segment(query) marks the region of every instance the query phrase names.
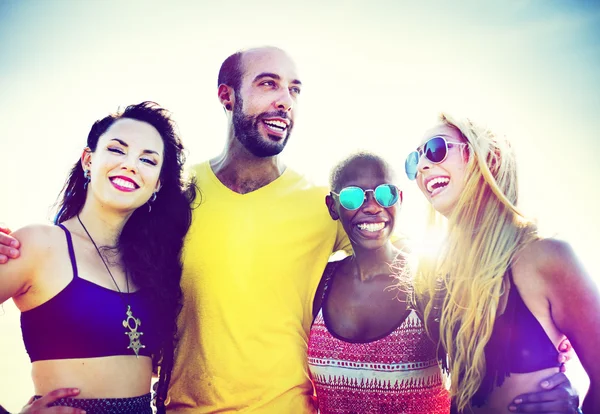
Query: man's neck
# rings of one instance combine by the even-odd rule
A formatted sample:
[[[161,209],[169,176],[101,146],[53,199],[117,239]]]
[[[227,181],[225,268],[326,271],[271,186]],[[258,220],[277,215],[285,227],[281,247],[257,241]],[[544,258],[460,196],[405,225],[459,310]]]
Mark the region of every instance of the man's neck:
[[[211,160],[210,165],[217,178],[227,187],[234,192],[241,194],[245,194],[259,189],[269,184],[281,176],[285,170],[285,166],[281,161],[278,156],[259,158],[246,153],[226,151],[218,157]]]

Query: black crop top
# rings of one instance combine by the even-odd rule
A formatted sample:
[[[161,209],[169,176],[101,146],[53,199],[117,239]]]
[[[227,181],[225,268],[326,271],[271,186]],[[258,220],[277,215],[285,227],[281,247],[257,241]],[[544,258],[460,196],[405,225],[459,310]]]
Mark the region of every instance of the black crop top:
[[[142,322],[136,331],[142,332],[139,342],[146,347],[139,349],[139,355],[150,356],[157,351],[158,335],[155,325],[154,307],[143,289],[132,293],[121,293],[100,286],[78,276],[77,266],[70,233],[62,224],[58,225],[65,231],[69,254],[73,270],[73,279],[63,290],[46,302],[21,314],[21,325],[23,340],[31,361],[79,358],[88,358],[121,355],[135,355],[134,351],[128,348],[131,342],[127,333],[131,331],[122,325],[127,318],[127,304],[131,307],[132,314]],[[130,319],[130,326],[134,327],[135,323]]]
[[[485,348],[486,372],[479,389],[472,399],[472,405],[477,406],[483,405],[495,386],[501,386],[506,378],[512,373],[527,373],[560,366],[558,359],[559,353],[538,321],[524,303],[513,281],[512,272],[510,267],[507,272],[511,286],[504,313],[497,317],[491,337]]]

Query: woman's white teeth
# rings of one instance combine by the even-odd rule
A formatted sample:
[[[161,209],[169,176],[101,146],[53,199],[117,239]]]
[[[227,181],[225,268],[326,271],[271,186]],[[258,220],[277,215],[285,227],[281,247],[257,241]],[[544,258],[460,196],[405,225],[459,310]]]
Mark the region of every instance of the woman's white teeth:
[[[275,120],[271,120],[263,122],[269,127],[278,129],[282,131],[286,129],[287,125],[284,122]]]
[[[364,230],[371,232],[375,232],[380,230],[384,228],[385,227],[385,223],[383,222],[379,222],[381,223],[360,223],[357,225],[359,229]]]
[[[116,184],[122,187],[126,188],[135,189],[135,185],[132,183],[123,179],[119,178],[115,178],[111,181]]]
[[[438,188],[448,185],[450,179],[446,177],[437,177],[427,182],[427,190],[430,192]]]

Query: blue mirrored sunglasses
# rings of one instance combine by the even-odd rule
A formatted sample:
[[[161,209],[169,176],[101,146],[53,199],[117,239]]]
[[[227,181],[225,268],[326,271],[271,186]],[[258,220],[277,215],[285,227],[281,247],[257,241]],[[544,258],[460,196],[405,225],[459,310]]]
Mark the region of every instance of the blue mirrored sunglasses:
[[[354,186],[349,186],[342,189],[339,193],[331,192],[333,195],[338,196],[340,204],[346,209],[351,211],[359,209],[363,205],[366,200],[366,192],[373,192],[374,200],[382,207],[387,208],[392,206],[399,201],[402,202],[402,192],[395,185],[389,184],[382,184],[373,189],[363,190],[362,188]]]

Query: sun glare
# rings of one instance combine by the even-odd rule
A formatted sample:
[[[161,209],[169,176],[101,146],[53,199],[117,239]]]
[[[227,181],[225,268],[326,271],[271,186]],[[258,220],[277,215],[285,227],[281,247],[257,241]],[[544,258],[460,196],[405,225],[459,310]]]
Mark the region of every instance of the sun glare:
[[[597,45],[600,11],[595,7],[572,3],[567,7],[557,2],[481,2],[469,0],[463,5],[425,2],[329,2],[298,4],[186,2],[118,2],[112,0],[97,2],[31,0],[0,2],[0,175],[3,179],[0,206],[0,220],[14,229],[33,222],[48,222],[49,212],[71,166],[78,161],[93,121],[128,104],[153,99],[173,112],[189,154],[189,165],[218,155],[225,141],[225,119],[217,100],[216,78],[220,63],[227,55],[243,47],[272,44],[287,50],[296,61],[304,85],[294,133],[283,156],[286,163],[323,185],[333,164],[349,152],[365,148],[385,155],[396,168],[405,195],[398,230],[415,240],[417,253],[433,257],[440,245],[419,243],[425,224],[426,210],[415,184],[404,178],[404,158],[443,109],[481,117],[502,128],[513,138],[519,156],[521,205],[552,233],[569,240],[593,276],[599,278],[595,237],[600,231],[596,204],[600,199],[594,179],[600,174],[600,166],[592,157],[600,151],[600,141],[595,138],[600,127],[600,62]],[[18,310],[8,301],[0,318],[0,373],[0,403],[14,413],[33,395],[29,362],[21,340]]]

